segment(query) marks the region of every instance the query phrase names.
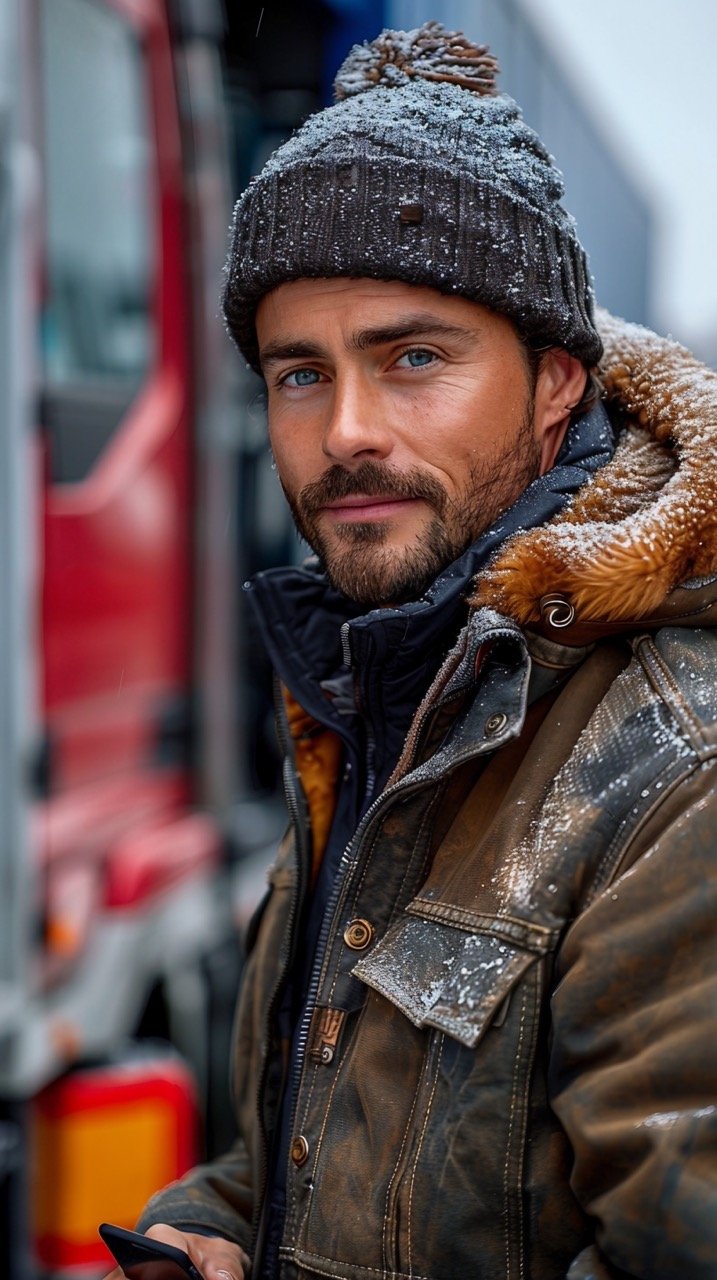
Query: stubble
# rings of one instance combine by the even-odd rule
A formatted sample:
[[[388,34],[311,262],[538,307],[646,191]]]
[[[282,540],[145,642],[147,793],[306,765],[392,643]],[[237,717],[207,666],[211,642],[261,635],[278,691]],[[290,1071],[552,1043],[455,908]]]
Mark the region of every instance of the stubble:
[[[441,571],[454,561],[512,504],[539,472],[539,449],[533,433],[531,402],[516,437],[496,456],[476,462],[460,495],[452,498],[436,479],[417,468],[401,473],[382,461],[365,460],[353,471],[337,463],[294,496],[284,487],[297,529],[322,561],[332,586],[362,607],[372,608],[419,599]],[[320,511],[329,503],[354,495],[377,496],[424,500],[431,512],[426,524],[410,545],[395,547],[388,544],[395,527],[393,521],[334,523],[328,533],[319,526]]]

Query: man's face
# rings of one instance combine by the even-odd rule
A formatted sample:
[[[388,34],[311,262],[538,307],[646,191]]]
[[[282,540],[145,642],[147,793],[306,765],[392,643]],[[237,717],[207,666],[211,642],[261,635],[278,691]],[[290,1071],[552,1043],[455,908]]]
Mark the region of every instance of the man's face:
[[[257,332],[267,389],[270,439],[279,476],[299,530],[321,558],[334,585],[348,597],[369,608],[418,598],[443,568],[455,559],[515,500],[533,478],[551,465],[567,421],[545,423],[543,369],[534,380],[512,322],[480,305],[426,288],[392,282],[346,279],[300,280],[282,285],[262,299],[257,312]]]

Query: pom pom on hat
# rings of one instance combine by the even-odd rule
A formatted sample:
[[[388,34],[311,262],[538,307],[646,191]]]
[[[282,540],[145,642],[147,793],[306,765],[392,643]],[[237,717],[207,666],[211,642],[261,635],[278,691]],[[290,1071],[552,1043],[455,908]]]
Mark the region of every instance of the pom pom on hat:
[[[335,98],[338,102],[378,86],[395,87],[406,83],[406,77],[420,77],[430,81],[451,83],[480,94],[492,96],[497,93],[496,79],[499,69],[497,61],[485,45],[474,45],[463,33],[447,31],[440,23],[432,21],[408,32],[385,30],[372,42],[354,46],[339,70],[334,83]]]
[[[572,220],[561,204],[562,177],[538,137],[522,119],[516,102],[496,88],[497,62],[485,47],[434,22],[407,32],[385,30],[372,42],[352,48],[334,83],[338,103],[317,113],[277,150],[237,202],[224,303],[227,326],[250,363],[259,368],[254,319],[258,300],[279,285],[297,279],[344,277],[402,281],[469,298],[511,318],[521,333],[541,346],[561,346],[592,366],[603,350],[592,316],[593,301],[586,260]]]

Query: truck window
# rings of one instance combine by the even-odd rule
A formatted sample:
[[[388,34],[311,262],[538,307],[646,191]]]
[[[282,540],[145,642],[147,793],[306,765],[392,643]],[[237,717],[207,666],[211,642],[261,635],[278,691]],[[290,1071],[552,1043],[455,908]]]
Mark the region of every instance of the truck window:
[[[142,48],[133,30],[117,10],[92,0],[42,0],[42,91],[45,149],[46,256],[41,342],[45,387],[42,422],[49,434],[51,479],[59,482],[80,481],[92,468],[141,385],[153,360],[155,346],[152,315],[154,258],[151,128]]]

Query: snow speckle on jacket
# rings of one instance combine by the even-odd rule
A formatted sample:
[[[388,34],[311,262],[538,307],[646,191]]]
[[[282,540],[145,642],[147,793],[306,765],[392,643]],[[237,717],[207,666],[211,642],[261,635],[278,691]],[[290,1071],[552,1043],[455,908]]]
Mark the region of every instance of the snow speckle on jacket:
[[[591,478],[563,513],[544,526],[508,541],[477,585],[473,602],[478,606],[489,604],[524,624],[541,618],[540,599],[556,593],[572,602],[578,622],[637,621],[658,610],[677,586],[717,575],[717,507],[713,485],[717,469],[717,373],[703,366],[686,349],[639,326],[625,323],[600,311],[597,322],[606,348],[600,371],[607,401],[626,422],[612,461]]]

